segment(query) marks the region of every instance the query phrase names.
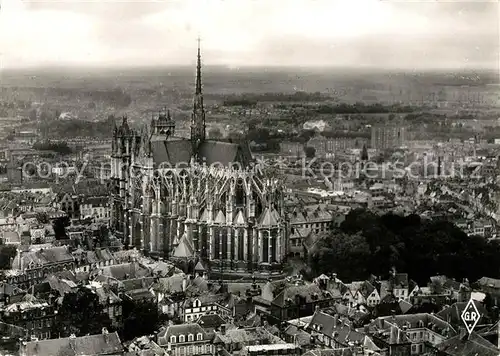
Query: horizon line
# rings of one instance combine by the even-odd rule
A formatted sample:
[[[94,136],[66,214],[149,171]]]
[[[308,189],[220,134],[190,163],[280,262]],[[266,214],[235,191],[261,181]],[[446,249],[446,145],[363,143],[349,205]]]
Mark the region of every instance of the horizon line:
[[[400,66],[386,67],[382,66],[362,65],[351,66],[347,65],[277,65],[270,64],[266,65],[238,65],[215,64],[211,65],[203,65],[203,68],[224,69],[229,71],[242,69],[271,70],[312,70],[316,71],[327,70],[370,70],[385,71],[389,72],[393,71],[416,72],[445,71],[486,71],[500,73],[500,68],[493,66],[484,66],[479,65],[473,66],[453,66],[423,67],[419,68]],[[54,70],[109,70],[114,71],[118,70],[147,69],[167,69],[171,68],[178,69],[193,69],[192,64],[125,64],[121,65],[105,64],[83,64],[79,65],[73,64],[50,64],[46,65],[33,65],[9,67],[4,67],[0,70],[0,74],[8,72],[28,71],[35,70],[43,71]]]

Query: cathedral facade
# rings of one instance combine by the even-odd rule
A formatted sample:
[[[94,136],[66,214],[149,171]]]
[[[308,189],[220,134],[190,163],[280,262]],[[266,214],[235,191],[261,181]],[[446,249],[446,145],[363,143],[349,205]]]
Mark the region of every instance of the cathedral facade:
[[[191,118],[191,138],[175,137],[175,123],[169,112],[162,112],[139,132],[131,129],[125,117],[120,127],[114,127],[112,146],[111,176],[112,228],[128,247],[135,247],[149,254],[154,254],[171,259],[185,260],[191,263],[198,261],[213,271],[279,271],[286,255],[288,231],[284,207],[284,185],[278,176],[257,165],[247,144],[218,141],[207,139],[201,77],[201,55],[198,47],[195,93]]]

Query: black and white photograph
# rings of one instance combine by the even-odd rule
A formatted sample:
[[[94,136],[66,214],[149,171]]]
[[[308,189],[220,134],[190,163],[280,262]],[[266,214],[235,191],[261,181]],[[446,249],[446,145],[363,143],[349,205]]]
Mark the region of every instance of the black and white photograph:
[[[500,356],[500,0],[0,0],[0,356]]]

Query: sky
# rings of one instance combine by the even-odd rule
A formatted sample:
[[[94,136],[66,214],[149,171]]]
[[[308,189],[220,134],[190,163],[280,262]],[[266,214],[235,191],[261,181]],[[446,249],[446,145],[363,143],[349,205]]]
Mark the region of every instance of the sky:
[[[126,1],[105,0],[0,0],[0,55],[2,68],[17,68],[43,66],[133,66],[192,65],[195,61],[197,37],[201,36],[203,60],[205,65],[248,66],[358,67],[401,68],[486,68],[497,69],[499,65],[499,30],[500,4],[494,0],[442,0],[438,1],[386,0],[145,0]]]

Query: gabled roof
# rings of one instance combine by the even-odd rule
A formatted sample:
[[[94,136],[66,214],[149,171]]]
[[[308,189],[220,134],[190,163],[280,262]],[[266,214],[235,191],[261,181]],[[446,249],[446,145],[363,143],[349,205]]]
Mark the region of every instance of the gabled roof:
[[[472,332],[469,337],[463,338],[459,334],[437,345],[437,349],[444,354],[452,356],[497,356],[500,354],[500,350],[491,343],[474,332]]]
[[[442,310],[436,314],[440,318],[449,322],[455,325],[462,325],[463,321],[462,320],[461,315],[468,303],[466,302],[458,302],[451,305],[452,306],[447,306]],[[481,326],[482,318],[489,313],[487,311],[481,302],[474,300],[473,301],[481,317],[478,322]]]
[[[186,234],[184,234],[179,242],[179,244],[175,247],[173,255],[173,257],[180,258],[189,258],[194,257],[195,251],[195,250],[188,238]]]
[[[187,342],[188,335],[192,335],[196,338],[197,333],[203,335],[203,340],[208,340],[209,336],[203,328],[199,324],[195,323],[188,323],[190,324],[170,325],[165,329],[161,330],[158,334],[158,343],[160,346],[167,345],[170,341],[171,336],[175,336],[177,338],[182,335],[186,338]]]
[[[119,337],[115,331],[114,333],[93,335],[71,338],[64,338],[43,340],[28,342],[24,347],[22,346],[20,350],[20,355],[31,356],[46,356],[61,355],[74,356],[79,355],[94,356],[108,354],[117,354],[123,352],[124,350]]]
[[[305,300],[305,303],[310,303],[315,300],[317,295],[318,300],[326,299],[330,299],[330,296],[325,295],[323,291],[316,284],[312,283],[304,283],[306,284],[296,286],[296,285],[286,287],[271,303],[284,307],[288,301],[294,305],[295,305],[297,301],[296,299],[298,295]]]
[[[245,217],[244,216],[242,210],[239,210],[234,219],[233,224],[236,225],[245,225],[246,223]]]
[[[202,261],[198,261],[198,262],[195,267],[194,270],[197,271],[205,271],[205,269],[202,263],[200,262]]]
[[[182,292],[183,290],[183,280],[187,277],[183,273],[181,274],[175,274],[167,278],[160,278],[153,288],[157,291],[170,294]]]
[[[58,263],[70,262],[74,261],[74,258],[70,252],[67,246],[62,246],[60,247],[53,247],[34,251],[30,251],[23,253],[20,258],[19,254],[15,256],[12,265],[13,269],[16,269],[20,264],[19,258],[23,259],[22,260],[22,264],[23,268],[27,268],[31,265],[36,266],[42,266],[47,264]]]
[[[102,270],[102,275],[109,277],[119,280],[124,280],[132,278],[136,278],[145,277],[150,275],[150,271],[139,264],[139,263],[134,262],[130,263],[126,263],[113,265],[110,266],[100,267],[101,272]]]
[[[200,317],[197,321],[197,323],[205,329],[211,329],[209,328],[215,329],[219,328],[222,325],[226,323],[226,319],[225,321],[219,314],[207,314],[200,316]]]
[[[209,213],[208,209],[203,209],[203,211],[200,218],[200,221],[204,222],[208,222],[209,218]]]
[[[500,289],[500,279],[496,279],[487,277],[483,277],[477,281],[477,285],[478,284],[482,287],[487,287],[496,289]]]
[[[224,214],[221,209],[217,213],[216,217],[214,222],[217,224],[224,224],[226,223],[226,219]]]
[[[274,227],[279,225],[280,220],[281,220],[278,212],[273,208],[271,208],[267,207],[261,215],[258,220],[258,226],[263,227]]]
[[[210,140],[206,140],[200,144],[198,151],[198,155],[207,165],[211,165],[215,163],[221,164],[227,166],[231,163],[238,162],[246,166],[251,162],[252,156],[250,149],[247,144],[240,144]],[[193,145],[189,139],[175,137],[167,140],[161,139],[156,139],[151,141],[151,147],[153,159],[156,165],[163,163],[178,164],[180,163],[189,164],[193,153]]]

